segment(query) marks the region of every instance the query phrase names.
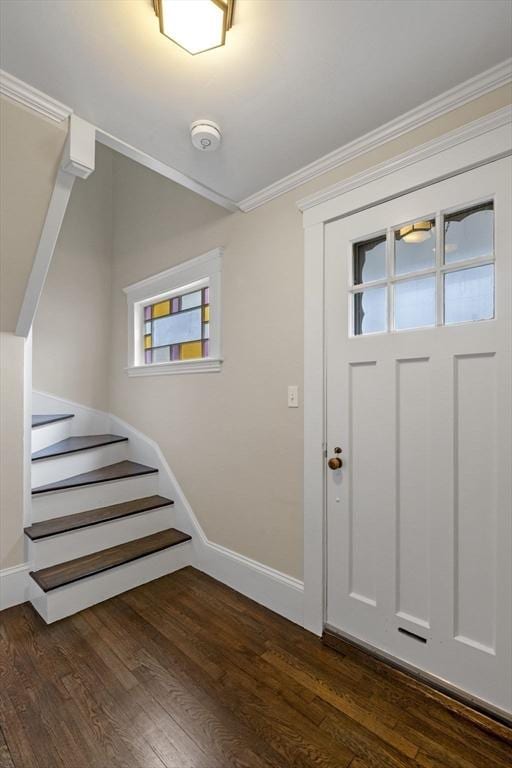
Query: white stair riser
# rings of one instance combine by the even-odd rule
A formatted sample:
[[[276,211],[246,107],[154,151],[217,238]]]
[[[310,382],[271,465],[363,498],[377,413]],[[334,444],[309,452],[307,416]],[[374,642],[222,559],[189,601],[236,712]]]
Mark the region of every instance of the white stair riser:
[[[31,433],[31,443],[32,453],[69,437],[71,434],[73,418],[37,427],[33,427]]]
[[[104,483],[74,488],[68,490],[32,495],[32,522],[37,522],[57,517],[124,502],[133,499],[158,494],[158,472],[145,475],[137,476]]]
[[[136,587],[190,565],[192,554],[191,543],[187,542],[140,559],[73,583],[45,594],[31,579],[31,603],[47,623],[51,623]]]
[[[32,397],[32,413],[37,414],[48,414],[69,413],[74,414],[73,418],[69,420],[71,424],[71,435],[80,435],[106,433],[111,431],[111,423],[109,414],[92,409],[82,405],[34,391]]]
[[[29,561],[34,570],[44,568],[86,555],[139,538],[150,535],[174,526],[174,515],[172,506],[165,507],[72,531],[35,541],[28,539],[29,545]]]
[[[36,487],[61,480],[79,474],[124,460],[128,457],[128,442],[125,441],[60,456],[32,461],[31,469],[32,487]]]

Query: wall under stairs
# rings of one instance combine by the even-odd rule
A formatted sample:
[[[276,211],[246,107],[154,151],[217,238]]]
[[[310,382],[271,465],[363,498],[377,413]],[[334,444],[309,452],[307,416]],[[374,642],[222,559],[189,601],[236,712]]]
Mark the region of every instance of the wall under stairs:
[[[1,580],[0,608],[29,599],[48,623],[187,565],[192,565],[298,624],[302,624],[303,583],[296,579],[209,541],[158,446],[149,438],[115,416],[39,392],[33,392],[33,413],[45,417],[32,430],[32,511],[26,534],[27,565]],[[49,418],[56,413],[68,418]]]

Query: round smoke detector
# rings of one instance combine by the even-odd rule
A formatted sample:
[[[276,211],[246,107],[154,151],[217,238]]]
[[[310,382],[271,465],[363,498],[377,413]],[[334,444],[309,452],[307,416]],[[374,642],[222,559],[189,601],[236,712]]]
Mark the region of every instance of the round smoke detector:
[[[221,134],[219,126],[215,122],[204,120],[199,120],[192,123],[190,129],[191,140],[194,147],[201,151],[213,151],[217,149],[221,142]]]

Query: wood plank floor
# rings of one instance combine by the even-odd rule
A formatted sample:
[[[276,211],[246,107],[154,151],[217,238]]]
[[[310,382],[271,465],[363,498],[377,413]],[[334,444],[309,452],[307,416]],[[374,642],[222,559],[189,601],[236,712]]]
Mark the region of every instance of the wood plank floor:
[[[0,729],[0,767],[17,768],[304,768],[511,768],[512,746],[456,716],[424,696],[380,675],[355,654],[341,654],[322,645],[319,639],[189,567],[47,627],[27,603],[0,613]]]

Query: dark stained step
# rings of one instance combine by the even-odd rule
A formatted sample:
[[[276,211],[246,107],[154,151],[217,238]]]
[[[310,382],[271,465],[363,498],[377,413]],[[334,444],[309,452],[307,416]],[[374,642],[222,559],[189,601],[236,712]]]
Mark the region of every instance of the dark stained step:
[[[64,490],[101,483],[119,480],[142,475],[157,473],[158,469],[134,462],[130,461],[124,461],[106,466],[64,479],[60,481],[37,487],[32,489],[32,495],[55,491]]]
[[[32,461],[37,461],[43,459],[52,458],[116,443],[127,441],[127,437],[110,434],[101,434],[97,435],[77,436],[67,438],[54,444],[48,446],[32,454]]]
[[[145,556],[155,553],[190,540],[192,536],[171,528],[145,537],[66,562],[33,572],[29,574],[45,593],[52,590],[138,559]]]
[[[32,540],[36,541],[51,536],[114,520],[174,504],[172,500],[158,495],[154,495],[100,508],[90,510],[79,513],[59,517],[36,523],[24,529],[27,536]]]
[[[74,417],[74,414],[32,414],[32,427],[36,427],[53,423],[63,420],[66,420]]]

